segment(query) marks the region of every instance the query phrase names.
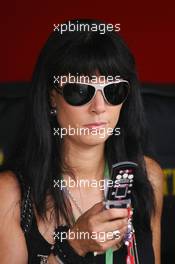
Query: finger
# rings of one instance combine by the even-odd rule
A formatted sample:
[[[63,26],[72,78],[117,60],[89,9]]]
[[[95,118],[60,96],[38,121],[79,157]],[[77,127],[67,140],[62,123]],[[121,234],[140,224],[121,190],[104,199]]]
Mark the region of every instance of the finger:
[[[104,210],[104,206],[103,202],[99,202],[94,205],[94,206],[87,210],[85,214],[88,216],[89,215],[96,215]]]
[[[93,248],[93,251],[100,253],[105,252],[107,249],[118,246],[121,242],[122,244],[123,238],[121,238],[117,240],[113,239],[110,239],[105,241],[101,240],[97,243],[96,244]]]
[[[122,218],[124,219],[119,219],[108,222],[106,222],[102,224],[101,224],[96,228],[97,232],[99,232],[103,230],[105,232],[113,231],[117,229],[122,229],[123,227],[127,227],[128,223],[128,218]]]
[[[123,228],[112,230],[114,231],[110,231],[105,233],[106,237],[105,242],[112,240],[119,241],[121,241],[123,238],[127,230],[127,227],[123,227]]]
[[[101,222],[105,222],[116,219],[121,218],[126,218],[128,215],[128,210],[126,209],[114,208],[110,208],[112,209],[108,209],[104,210],[97,215],[97,219]]]
[[[120,235],[121,236],[113,236],[113,241],[114,239],[117,243],[122,241],[127,231],[127,227],[124,227],[118,230],[115,231],[119,231]]]
[[[102,238],[102,237],[100,238],[98,242],[94,248],[94,251],[98,251],[96,252],[101,253],[112,247],[116,247],[115,248],[119,247],[123,244],[123,240],[125,233],[126,235],[127,228],[123,228],[119,230],[120,232],[120,237],[114,238],[114,235],[113,237],[111,233],[109,236],[109,234]]]

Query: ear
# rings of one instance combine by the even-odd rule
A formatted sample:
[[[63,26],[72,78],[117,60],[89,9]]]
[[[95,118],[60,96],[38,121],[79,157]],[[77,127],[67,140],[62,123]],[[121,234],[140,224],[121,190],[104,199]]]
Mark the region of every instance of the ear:
[[[51,107],[56,108],[56,104],[57,106],[56,101],[56,91],[53,89],[49,92],[50,100]]]

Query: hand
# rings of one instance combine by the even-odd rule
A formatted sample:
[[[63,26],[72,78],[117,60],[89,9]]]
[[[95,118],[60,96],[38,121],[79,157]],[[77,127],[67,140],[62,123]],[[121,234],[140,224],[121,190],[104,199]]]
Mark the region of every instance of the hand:
[[[68,241],[70,244],[79,255],[84,256],[88,252],[94,252],[94,251],[99,253],[104,252],[109,248],[120,243],[123,237],[127,230],[128,218],[128,210],[126,209],[114,208],[105,210],[103,202],[101,202],[96,204],[91,208],[79,217],[75,224],[69,231],[75,234],[73,240],[68,234]],[[114,238],[112,232],[117,230],[120,231],[120,238]],[[103,240],[102,237],[102,233],[103,235]]]
[[[49,255],[48,259],[48,263],[51,264],[61,264],[52,253],[51,255]]]

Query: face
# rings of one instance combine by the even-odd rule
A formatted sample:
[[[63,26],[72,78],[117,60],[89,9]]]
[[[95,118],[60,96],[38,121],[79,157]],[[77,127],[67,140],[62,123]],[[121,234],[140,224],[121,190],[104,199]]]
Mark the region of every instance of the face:
[[[80,106],[73,106],[69,104],[64,100],[63,96],[54,89],[51,92],[51,103],[52,107],[57,109],[57,120],[59,124],[62,129],[62,132],[67,135],[61,137],[65,140],[70,140],[76,144],[87,145],[91,145],[104,144],[108,137],[111,135],[112,131],[118,136],[117,132],[113,131],[118,121],[122,105],[122,104],[114,106],[115,105],[109,105],[105,100],[101,91],[99,89],[96,93],[95,97],[88,104]]]

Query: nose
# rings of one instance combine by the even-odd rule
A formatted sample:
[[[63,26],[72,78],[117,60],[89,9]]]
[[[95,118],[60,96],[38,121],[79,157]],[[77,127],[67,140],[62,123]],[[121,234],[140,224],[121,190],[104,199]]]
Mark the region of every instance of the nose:
[[[101,91],[97,91],[95,96],[91,102],[90,109],[91,107],[91,111],[98,113],[98,114],[106,111],[106,104],[105,100]]]

